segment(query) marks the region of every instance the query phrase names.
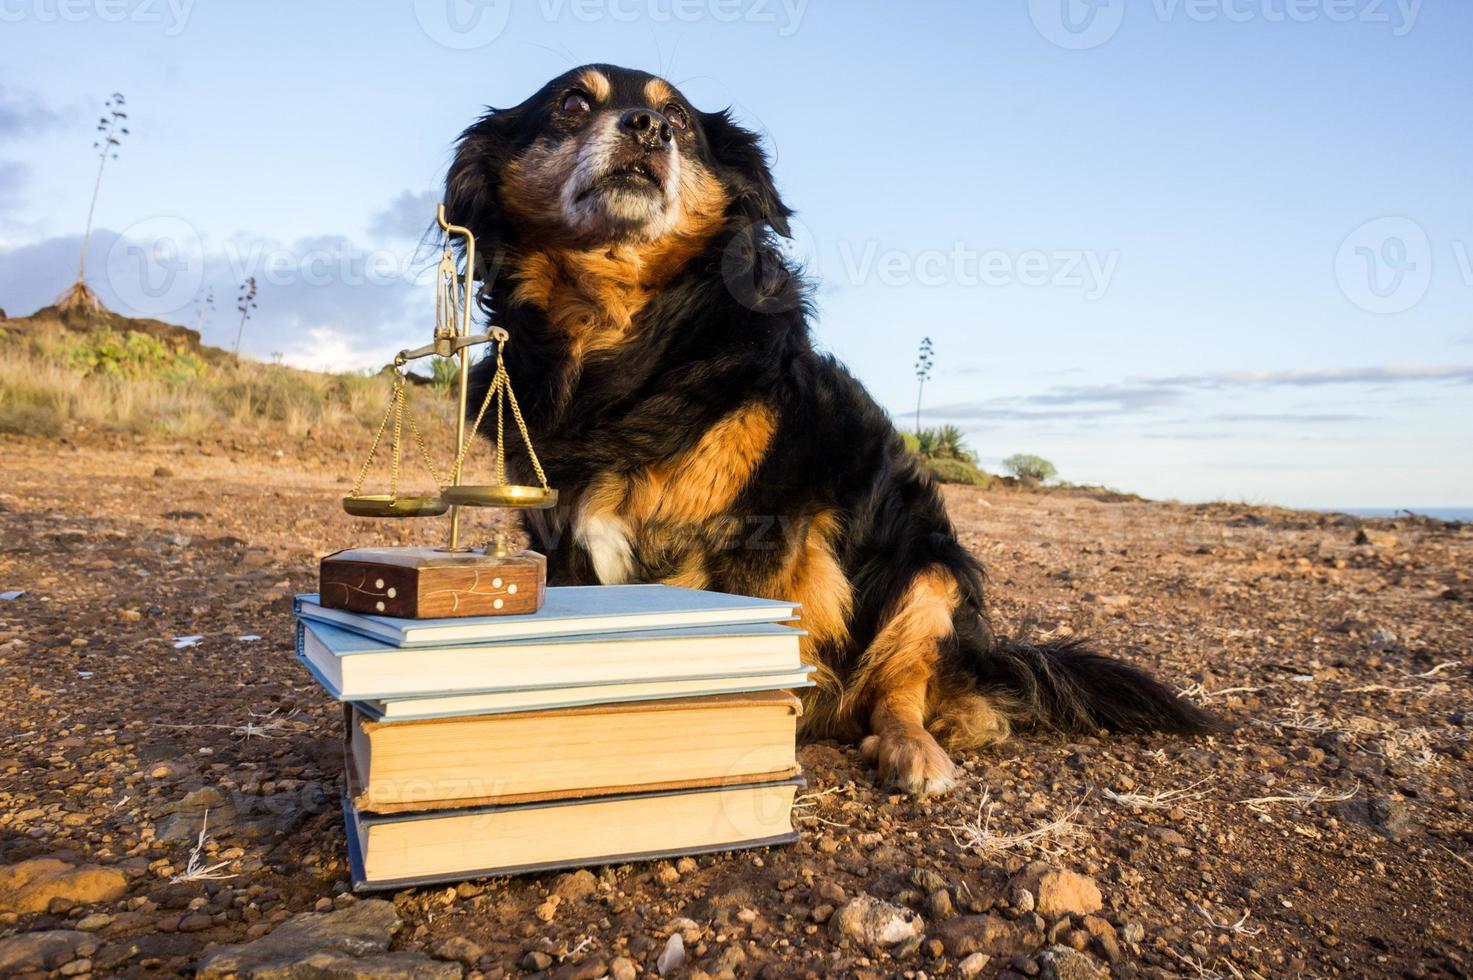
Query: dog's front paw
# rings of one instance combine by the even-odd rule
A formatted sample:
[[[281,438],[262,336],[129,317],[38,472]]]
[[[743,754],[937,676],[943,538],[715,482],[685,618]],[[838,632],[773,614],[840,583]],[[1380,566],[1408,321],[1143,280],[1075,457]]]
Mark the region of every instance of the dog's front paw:
[[[915,796],[923,796],[945,792],[955,785],[956,766],[928,731],[920,727],[896,726],[865,738],[860,744],[861,753],[877,767],[880,783]]]

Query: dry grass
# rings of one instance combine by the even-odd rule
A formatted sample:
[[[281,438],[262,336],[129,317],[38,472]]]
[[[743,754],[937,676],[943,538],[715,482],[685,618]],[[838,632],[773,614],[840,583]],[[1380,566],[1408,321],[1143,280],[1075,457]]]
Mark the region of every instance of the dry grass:
[[[1314,805],[1347,801],[1357,795],[1358,787],[1339,793],[1324,787],[1301,788],[1292,794],[1266,796],[1239,801],[1239,805],[1244,805],[1258,812],[1265,812],[1268,807],[1280,804],[1294,805],[1302,810]]]
[[[352,426],[375,426],[387,404],[390,384],[381,378],[349,373],[323,374],[228,357],[203,358],[167,344],[142,342],[143,354],[122,364],[96,356],[104,344],[127,345],[115,335],[37,328],[18,335],[0,337],[0,432],[55,437],[80,429],[182,437],[223,429],[268,429],[291,437]],[[453,410],[446,399],[420,394],[415,410],[431,415],[429,425],[436,428]]]
[[[849,829],[851,825],[835,821],[819,815],[815,812],[800,812],[808,810],[815,810],[831,798],[838,796],[851,796],[855,788],[854,783],[851,781],[844,784],[809,793],[797,795],[793,804],[796,819],[810,822],[838,829]]]
[[[1178,808],[1189,809],[1184,805],[1203,799],[1207,794],[1208,790],[1197,790],[1205,779],[1180,789],[1161,790],[1149,793],[1139,792],[1117,792],[1107,788],[1100,791],[1106,799],[1119,804],[1139,809],[1169,809]]]
[[[1251,913],[1246,911],[1235,921],[1218,922],[1206,907],[1199,905],[1196,910],[1213,928],[1249,937],[1261,934],[1264,930],[1259,927],[1249,927],[1247,923]]]
[[[210,865],[205,864],[203,854],[209,840],[207,832],[208,818],[208,809],[203,816],[201,828],[194,846],[191,851],[184,871],[171,877],[171,882],[175,883],[199,881],[222,880],[234,878],[235,874],[222,874],[221,870],[229,865],[230,861],[223,861]]]
[[[990,791],[983,791],[975,820],[963,824],[943,825],[939,828],[948,831],[956,844],[980,854],[997,854],[1017,851],[1023,853],[1041,853],[1056,858],[1069,852],[1087,838],[1087,834],[1074,820],[1086,802],[1082,799],[1061,816],[1033,828],[1010,834],[997,832],[993,827],[993,819],[997,804],[990,801]]]
[[[1250,686],[1244,686],[1224,688],[1213,691],[1206,688],[1203,684],[1199,682],[1178,691],[1178,697],[1189,699],[1200,705],[1210,705],[1234,695],[1239,695],[1259,692],[1263,688]]]

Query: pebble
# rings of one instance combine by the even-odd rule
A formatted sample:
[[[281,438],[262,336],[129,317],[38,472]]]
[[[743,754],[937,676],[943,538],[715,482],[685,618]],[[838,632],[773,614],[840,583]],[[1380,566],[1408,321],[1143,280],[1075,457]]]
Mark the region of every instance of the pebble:
[[[977,952],[968,955],[958,962],[957,969],[960,976],[969,980],[979,976],[991,960],[990,956],[983,953]]]
[[[831,927],[835,933],[874,953],[925,933],[924,920],[914,911],[881,900],[868,895],[859,895],[834,912]]]
[[[671,934],[656,961],[656,970],[662,976],[669,975],[685,963],[686,957],[683,938],[678,931]]]

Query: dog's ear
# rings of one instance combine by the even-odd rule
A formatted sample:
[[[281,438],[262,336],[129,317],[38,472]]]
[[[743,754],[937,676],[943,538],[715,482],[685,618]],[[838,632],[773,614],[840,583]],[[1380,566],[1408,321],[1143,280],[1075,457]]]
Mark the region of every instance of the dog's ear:
[[[792,237],[788,219],[793,214],[780,198],[759,136],[735,123],[728,108],[720,112],[700,113],[701,124],[713,159],[721,166],[726,183],[733,197],[734,210],[754,222],[765,223],[783,237]]]
[[[447,221],[469,228],[476,237],[479,260],[478,278],[489,279],[484,273],[487,268],[493,268],[505,245],[508,230],[499,195],[502,171],[512,156],[514,135],[520,121],[521,107],[511,109],[491,109],[462,133],[445,180],[444,199]]]

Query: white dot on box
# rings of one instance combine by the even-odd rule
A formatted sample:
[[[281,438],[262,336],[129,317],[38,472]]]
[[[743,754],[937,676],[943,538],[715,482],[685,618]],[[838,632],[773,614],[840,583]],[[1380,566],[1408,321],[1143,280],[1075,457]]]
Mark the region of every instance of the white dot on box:
[[[375,588],[381,589],[385,586],[385,581],[381,578],[375,580]]]
[[[501,609],[504,605],[504,601],[498,598],[494,600],[493,604],[493,608],[497,609]]]
[[[518,586],[514,583],[507,586],[507,590],[508,594],[516,594],[518,590]]]
[[[377,611],[381,612],[385,611],[386,607],[384,601],[378,601],[375,605]]]
[[[397,589],[394,587],[390,587],[387,591],[388,598],[395,598],[397,595]]]
[[[503,580],[499,577],[495,577],[497,578],[493,578],[492,585],[498,588],[502,586]]]

